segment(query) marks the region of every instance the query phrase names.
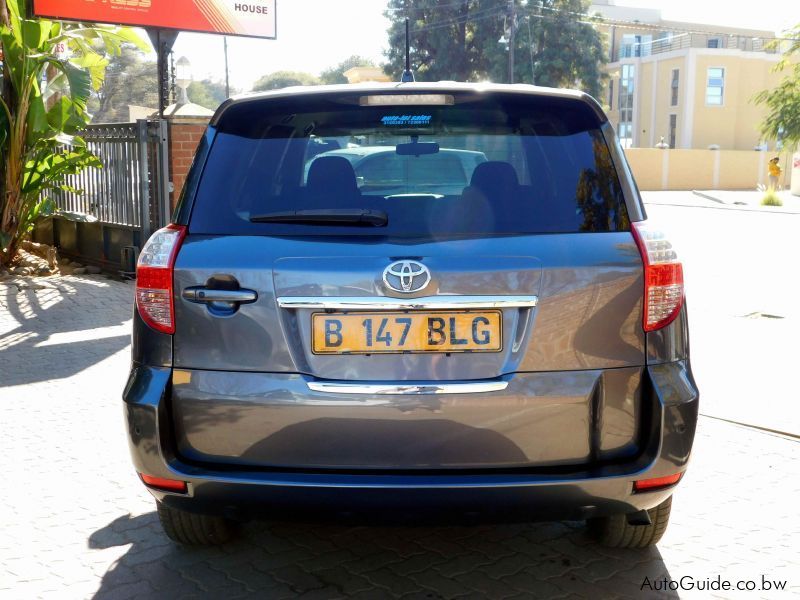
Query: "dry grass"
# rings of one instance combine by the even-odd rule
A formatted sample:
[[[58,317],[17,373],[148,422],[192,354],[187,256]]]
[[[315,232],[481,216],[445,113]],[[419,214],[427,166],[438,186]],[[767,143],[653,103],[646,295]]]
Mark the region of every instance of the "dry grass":
[[[761,201],[761,206],[784,206],[782,201],[773,188],[769,188],[766,192]]]

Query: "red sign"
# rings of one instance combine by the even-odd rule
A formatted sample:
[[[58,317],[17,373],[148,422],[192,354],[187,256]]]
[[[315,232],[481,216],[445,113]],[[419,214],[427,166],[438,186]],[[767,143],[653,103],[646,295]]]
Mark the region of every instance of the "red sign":
[[[124,25],[258,37],[274,39],[276,35],[275,0],[33,0],[33,15],[55,19],[119,24]]]

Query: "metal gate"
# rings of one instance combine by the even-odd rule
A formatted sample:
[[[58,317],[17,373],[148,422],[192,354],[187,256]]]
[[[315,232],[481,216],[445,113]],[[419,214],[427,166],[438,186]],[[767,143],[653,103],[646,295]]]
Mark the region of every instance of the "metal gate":
[[[114,268],[120,264],[122,249],[131,246],[140,248],[152,232],[166,224],[170,217],[168,135],[168,123],[163,120],[140,120],[134,123],[90,125],[83,135],[89,148],[101,161],[103,168],[88,168],[75,175],[67,176],[65,183],[79,192],[58,191],[53,198],[59,210],[58,217],[36,229],[35,239],[56,245],[61,253],[81,261],[92,262]]]
[[[55,199],[59,209],[69,215],[82,215],[91,216],[101,223],[138,228],[145,236],[167,223],[169,216],[168,162],[167,145],[167,122],[162,120],[149,121],[140,120],[135,123],[90,125],[83,135],[90,149],[102,162],[104,168],[88,168],[76,175],[68,177],[66,183],[83,193],[60,192]]]

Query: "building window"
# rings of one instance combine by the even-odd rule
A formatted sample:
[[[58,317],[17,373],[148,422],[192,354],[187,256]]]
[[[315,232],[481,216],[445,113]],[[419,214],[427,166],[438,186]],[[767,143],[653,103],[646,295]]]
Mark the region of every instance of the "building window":
[[[707,48],[719,48],[721,47],[720,40],[719,38],[709,38],[707,41]]]
[[[706,98],[706,105],[711,106],[723,106],[724,82],[724,68],[708,68],[707,73]]]
[[[621,77],[619,85],[619,92],[618,103],[619,117],[618,134],[622,148],[631,148],[633,141],[633,115],[635,66],[630,64],[621,66]]]
[[[679,69],[672,69],[671,88],[671,106],[677,106],[678,102],[679,86]]]
[[[622,36],[620,55],[621,58],[629,58],[640,55],[640,44],[638,44],[636,38],[640,36],[626,35],[628,34]]]
[[[622,36],[620,58],[627,58],[647,56],[651,55],[653,43],[653,35],[640,35],[626,34]]]
[[[609,85],[609,110],[613,110],[614,85],[614,80],[610,78]]]
[[[676,114],[669,114],[669,148],[674,149],[676,146],[677,117]]]

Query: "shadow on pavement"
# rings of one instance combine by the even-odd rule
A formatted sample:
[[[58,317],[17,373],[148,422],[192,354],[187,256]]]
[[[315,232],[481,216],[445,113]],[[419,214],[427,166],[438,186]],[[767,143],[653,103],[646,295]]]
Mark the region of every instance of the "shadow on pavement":
[[[658,550],[610,550],[589,541],[580,522],[438,527],[355,527],[332,524],[284,523],[251,523],[243,526],[241,539],[217,548],[197,548],[176,546],[164,536],[154,512],[137,516],[123,515],[90,536],[89,548],[102,549],[131,544],[127,552],[108,569],[94,598],[252,597],[275,598],[387,598],[398,597],[438,599],[465,595],[469,597],[549,597],[571,595],[582,597],[647,597],[678,598],[677,593],[641,590],[646,576],[651,582],[671,577]]]
[[[7,280],[0,284],[0,351],[3,355],[4,373],[3,386],[12,386],[66,378],[80,372],[128,346],[130,342],[130,327],[122,325],[131,319],[133,295],[132,288],[121,283],[93,277],[74,278],[50,278],[40,281],[35,278]]]

